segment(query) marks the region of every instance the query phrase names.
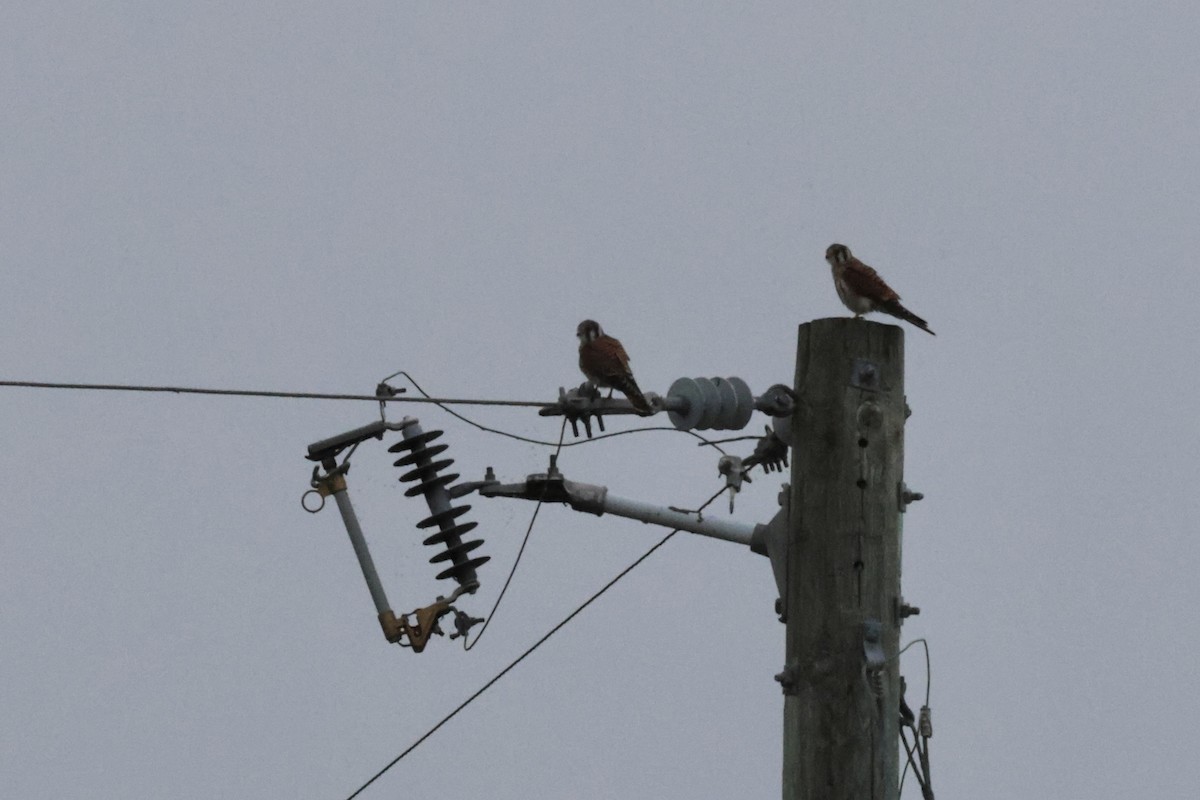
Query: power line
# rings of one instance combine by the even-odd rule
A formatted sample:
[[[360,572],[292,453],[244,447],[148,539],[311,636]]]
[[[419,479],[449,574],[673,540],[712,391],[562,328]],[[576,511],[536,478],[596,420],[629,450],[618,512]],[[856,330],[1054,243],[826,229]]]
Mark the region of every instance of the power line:
[[[350,795],[345,800],[352,800],[450,720],[493,685],[581,612],[679,532],[679,529],[673,529],[633,562],[614,577],[491,679],[415,741]],[[702,510],[720,495],[720,492],[708,500],[698,511]]]
[[[419,397],[402,396],[231,389],[221,389],[157,385],[97,384],[0,380],[0,388],[24,388],[87,391],[106,391],[276,398],[345,401],[370,401],[382,404],[390,402],[425,403],[435,405],[466,423],[480,430],[528,443],[552,447],[571,447],[626,434],[650,431],[679,431],[700,439],[700,444],[713,446],[724,454],[724,450],[704,437],[690,430],[681,431],[671,426],[649,426],[618,431],[572,442],[558,443],[530,438],[482,425],[450,409],[449,405],[466,405],[541,408],[554,404],[542,401],[460,398],[439,398],[430,396],[405,372],[399,372],[394,375],[404,375],[423,396]]]
[[[414,397],[327,393],[271,391],[147,385],[65,383],[20,381],[0,381],[0,387],[72,390],[90,390],[210,395],[329,400],[351,400],[356,401],[428,403],[439,405],[464,405],[534,407],[540,408],[553,404],[539,401],[451,398]]]
[[[475,692],[350,795],[346,800],[352,800],[467,706],[482,694],[588,606],[671,538],[680,531],[676,529],[670,532],[567,616],[507,666]]]
[[[540,510],[544,503],[546,490],[544,486],[543,491],[536,504],[514,562],[499,594],[492,608],[479,631],[469,643],[465,634],[463,640],[464,651],[469,651],[475,646],[488,627],[508,589],[517,569],[529,540]],[[559,443],[554,455],[555,461],[561,450],[567,421],[564,417],[560,430]]]
[[[720,453],[727,454],[717,442],[713,442],[691,430],[678,429],[672,426],[646,426],[608,433],[571,442],[563,443],[560,436],[560,442],[535,439],[488,427],[466,417],[442,405],[437,398],[433,398],[406,372],[402,370],[394,373],[383,380],[382,384],[394,377],[402,375],[428,401],[436,404],[449,414],[477,429],[527,443],[559,448],[577,446],[617,436],[650,431],[665,431],[686,433],[700,440],[700,445],[714,446]]]

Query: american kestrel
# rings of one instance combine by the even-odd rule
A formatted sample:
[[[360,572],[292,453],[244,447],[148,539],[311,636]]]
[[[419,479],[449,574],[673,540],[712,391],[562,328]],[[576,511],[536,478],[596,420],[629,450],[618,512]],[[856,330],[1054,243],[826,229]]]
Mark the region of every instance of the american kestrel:
[[[629,357],[619,340],[604,333],[600,325],[589,318],[578,325],[576,334],[580,341],[579,350],[579,367],[590,382],[598,388],[608,388],[610,397],[613,389],[620,390],[628,399],[639,414],[646,415],[653,413],[653,408],[641,392],[629,367]]]
[[[852,255],[848,247],[834,243],[827,248],[825,258],[830,263],[837,293],[842,302],[858,317],[872,311],[880,311],[909,322],[926,332],[936,336],[928,327],[926,321],[906,309],[900,302],[900,296],[879,276],[875,270]]]

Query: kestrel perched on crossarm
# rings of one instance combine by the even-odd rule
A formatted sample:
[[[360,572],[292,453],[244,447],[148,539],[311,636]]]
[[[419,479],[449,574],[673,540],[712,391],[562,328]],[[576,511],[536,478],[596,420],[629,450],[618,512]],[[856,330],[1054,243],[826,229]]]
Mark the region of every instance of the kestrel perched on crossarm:
[[[831,267],[836,290],[841,301],[858,317],[868,312],[879,311],[909,322],[931,335],[936,335],[927,325],[926,321],[906,309],[900,302],[900,297],[878,274],[875,270],[852,255],[848,247],[835,243],[828,247],[825,256]]]
[[[621,391],[640,415],[647,415],[653,413],[652,407],[639,388],[629,367],[629,357],[619,340],[604,333],[600,325],[589,318],[578,325],[576,334],[579,339],[579,367],[590,382],[598,388],[608,388],[610,397],[613,389]]]

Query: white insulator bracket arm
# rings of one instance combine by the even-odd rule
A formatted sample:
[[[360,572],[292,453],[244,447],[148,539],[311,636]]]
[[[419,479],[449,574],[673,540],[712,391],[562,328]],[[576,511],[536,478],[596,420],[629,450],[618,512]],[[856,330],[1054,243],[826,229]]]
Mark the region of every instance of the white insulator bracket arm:
[[[694,512],[685,512],[610,494],[603,486],[595,488],[605,492],[601,513],[608,513],[670,528],[678,529],[749,546],[758,525],[720,518],[704,517]]]
[[[478,488],[480,494],[487,497],[513,497],[536,501],[565,503],[576,510],[601,515],[607,513],[750,546],[754,539],[764,537],[764,525],[717,518],[707,518],[694,512],[679,511],[674,509],[610,494],[607,487],[566,480],[556,469],[553,473],[529,475],[524,483],[512,484],[486,483]]]

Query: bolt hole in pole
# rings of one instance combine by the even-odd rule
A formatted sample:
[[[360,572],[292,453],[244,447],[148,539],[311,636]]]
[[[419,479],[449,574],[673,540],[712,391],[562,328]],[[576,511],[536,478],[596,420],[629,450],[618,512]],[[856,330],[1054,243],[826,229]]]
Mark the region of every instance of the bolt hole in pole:
[[[868,440],[865,438],[860,438],[858,441],[858,446],[861,448],[866,448],[868,445]]]
[[[867,486],[867,482],[865,478],[860,478],[856,481],[856,485],[861,489],[865,489]]]

